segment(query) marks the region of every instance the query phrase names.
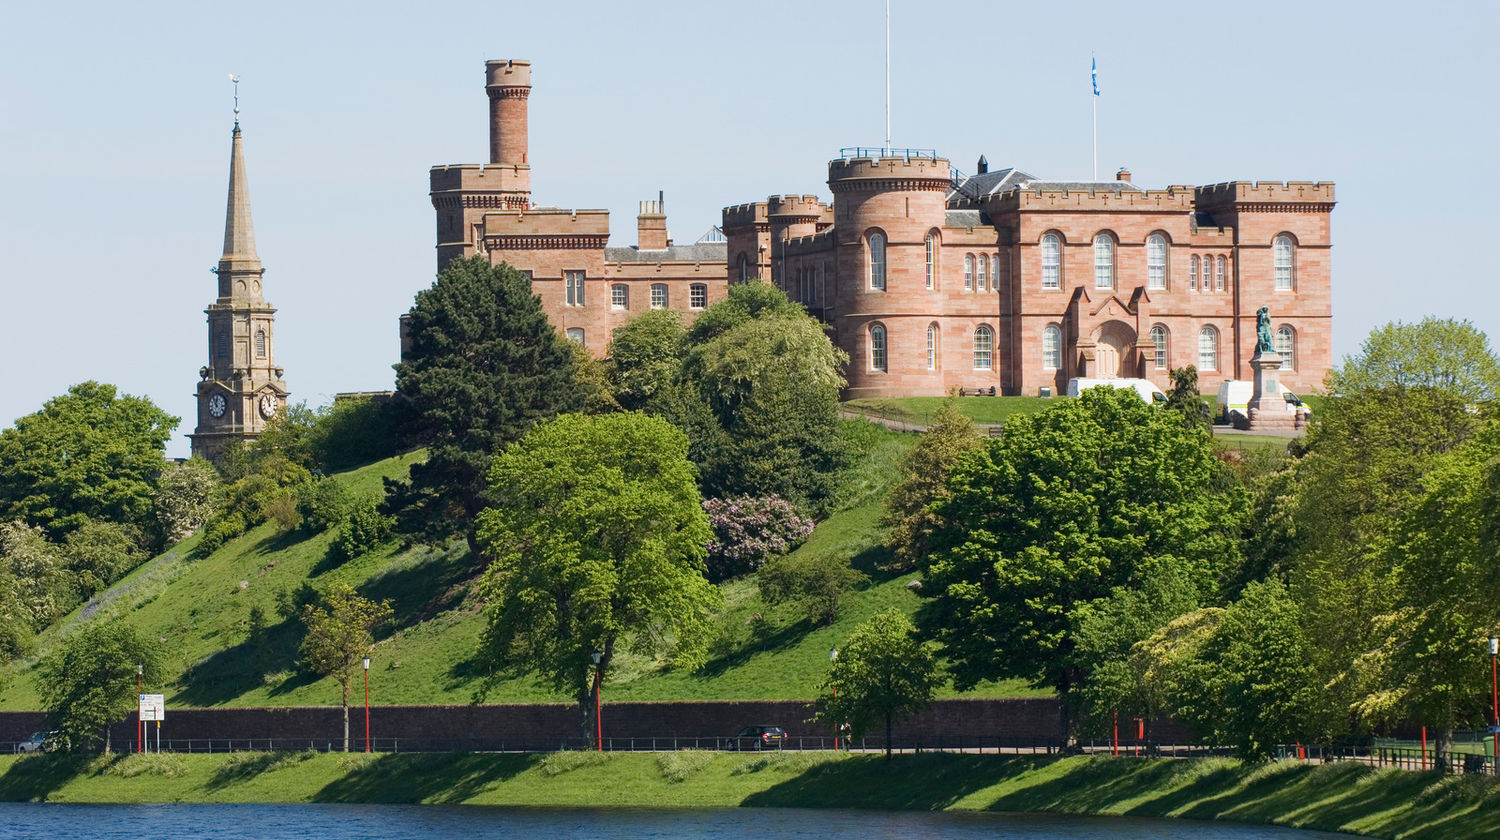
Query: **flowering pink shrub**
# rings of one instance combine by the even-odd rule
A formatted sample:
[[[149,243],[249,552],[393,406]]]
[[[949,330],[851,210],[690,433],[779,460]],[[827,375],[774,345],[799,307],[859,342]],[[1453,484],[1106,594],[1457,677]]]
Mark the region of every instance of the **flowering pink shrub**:
[[[807,538],[815,527],[812,520],[801,516],[789,502],[777,495],[760,497],[746,496],[704,500],[702,504],[715,534],[708,546],[708,578],[716,582],[747,574],[760,568],[769,557],[786,553]]]

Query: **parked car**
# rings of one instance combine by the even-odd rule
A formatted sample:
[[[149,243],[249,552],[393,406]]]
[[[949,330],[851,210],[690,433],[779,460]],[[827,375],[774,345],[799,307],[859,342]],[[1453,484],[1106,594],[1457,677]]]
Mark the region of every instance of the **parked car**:
[[[723,749],[732,750],[752,750],[781,749],[784,745],[787,737],[785,732],[782,728],[774,726],[747,726],[725,741]]]
[[[58,731],[36,732],[17,746],[17,752],[24,753],[50,752],[56,750],[61,744],[61,735]]]
[[[1143,400],[1149,403],[1166,402],[1167,396],[1155,384],[1146,379],[1134,378],[1073,378],[1068,381],[1065,393],[1070,397],[1078,397],[1082,391],[1095,387],[1111,387],[1119,389],[1133,390]]]

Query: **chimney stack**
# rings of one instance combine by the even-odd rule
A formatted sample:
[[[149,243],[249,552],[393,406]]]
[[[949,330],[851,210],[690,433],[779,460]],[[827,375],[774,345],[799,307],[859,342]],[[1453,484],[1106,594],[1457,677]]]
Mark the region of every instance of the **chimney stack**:
[[[669,245],[664,208],[664,195],[659,191],[659,199],[655,201],[643,201],[639,202],[638,227],[638,250],[665,250]]]
[[[1117,181],[1131,183],[1131,173],[1127,168],[1123,167],[1118,170],[1115,177]]]

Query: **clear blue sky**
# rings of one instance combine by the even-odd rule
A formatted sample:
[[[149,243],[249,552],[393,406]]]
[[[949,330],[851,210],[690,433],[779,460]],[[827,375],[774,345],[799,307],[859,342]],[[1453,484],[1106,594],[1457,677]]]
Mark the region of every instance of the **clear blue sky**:
[[[216,294],[211,268],[220,254],[232,117],[228,72],[240,74],[251,196],[268,297],[278,308],[277,352],[295,399],[324,404],[338,391],[391,388],[399,316],[434,275],[434,222],[425,179],[429,165],[487,160],[484,60],[521,57],[533,61],[530,156],[536,201],[553,206],[610,209],[616,244],[632,244],[636,202],[665,189],[672,236],[687,242],[718,221],[720,208],[778,193],[826,193],[826,163],[843,146],[880,144],[884,129],[882,2],[626,3],[562,3],[16,3],[7,8],[0,51],[0,428],[86,378],[113,383],[184,418],[168,451],[185,456],[198,368],[207,361],[204,308]],[[1090,174],[1089,59],[1098,58],[1100,174],[1125,166],[1147,187],[1244,179],[1336,181],[1334,271],[1335,357],[1354,351],[1373,325],[1430,314],[1467,318],[1496,335],[1496,273],[1485,257],[1500,225],[1494,150],[1498,126],[1492,36],[1500,21],[1496,4],[1155,3],[1013,3],[893,0],[894,142],[936,149],[970,172],[978,155],[1047,178]]]

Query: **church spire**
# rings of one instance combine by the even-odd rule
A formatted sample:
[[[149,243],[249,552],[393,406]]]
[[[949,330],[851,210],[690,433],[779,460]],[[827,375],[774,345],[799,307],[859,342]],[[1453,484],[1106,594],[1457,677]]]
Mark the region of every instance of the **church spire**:
[[[254,241],[254,234],[243,149],[242,133],[236,118],[232,139],[232,149],[222,262],[231,261],[236,263],[259,262]],[[234,269],[243,267],[235,264]]]

